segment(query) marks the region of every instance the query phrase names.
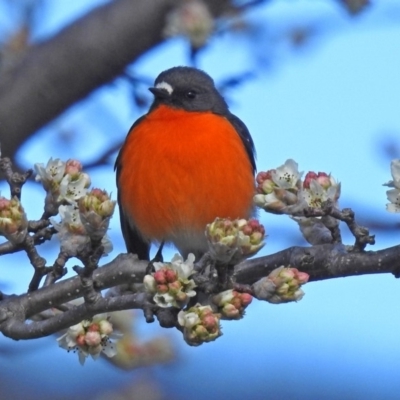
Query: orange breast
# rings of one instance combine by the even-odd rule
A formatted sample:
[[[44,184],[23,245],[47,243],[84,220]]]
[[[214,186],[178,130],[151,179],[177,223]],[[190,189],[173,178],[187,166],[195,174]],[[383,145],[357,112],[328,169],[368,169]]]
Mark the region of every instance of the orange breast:
[[[241,140],[232,125],[224,118],[208,112],[185,112],[181,110],[173,110],[163,105],[150,114],[130,133],[123,147],[120,157],[122,168],[119,178],[119,186],[121,202],[125,211],[144,237],[153,240],[164,240],[174,242],[174,238],[185,233],[189,236],[193,233],[203,234],[206,224],[211,222],[217,217],[249,217],[252,209],[252,199],[254,192],[254,180],[251,164]]]

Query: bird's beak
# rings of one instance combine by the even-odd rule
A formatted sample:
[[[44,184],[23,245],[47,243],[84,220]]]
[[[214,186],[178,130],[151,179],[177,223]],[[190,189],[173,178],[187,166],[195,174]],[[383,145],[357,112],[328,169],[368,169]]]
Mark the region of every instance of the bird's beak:
[[[150,87],[149,90],[156,98],[165,99],[170,97],[170,93],[166,90],[162,88]]]

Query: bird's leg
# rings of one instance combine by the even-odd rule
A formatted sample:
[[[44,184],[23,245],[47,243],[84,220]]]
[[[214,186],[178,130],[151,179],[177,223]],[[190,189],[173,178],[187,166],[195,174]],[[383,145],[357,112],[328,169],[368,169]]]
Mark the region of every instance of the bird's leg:
[[[146,274],[149,274],[155,270],[154,265],[155,262],[163,262],[163,258],[162,251],[165,243],[163,240],[160,245],[156,254],[152,260],[150,260],[146,268]]]
[[[227,285],[229,276],[228,273],[228,265],[219,263],[217,262],[215,265],[215,270],[217,274],[218,283],[221,289],[221,290],[225,290],[225,289]]]

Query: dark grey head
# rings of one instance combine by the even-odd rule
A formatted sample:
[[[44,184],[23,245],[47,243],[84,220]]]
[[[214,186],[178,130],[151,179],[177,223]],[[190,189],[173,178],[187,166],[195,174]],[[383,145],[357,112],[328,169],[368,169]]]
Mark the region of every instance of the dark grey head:
[[[152,110],[159,105],[164,104],[176,108],[180,108],[189,111],[211,111],[218,114],[225,114],[229,113],[227,105],[223,98],[217,90],[211,77],[204,72],[198,69],[190,67],[175,67],[162,72],[156,79],[153,87],[148,89],[154,94],[155,98],[151,108]]]

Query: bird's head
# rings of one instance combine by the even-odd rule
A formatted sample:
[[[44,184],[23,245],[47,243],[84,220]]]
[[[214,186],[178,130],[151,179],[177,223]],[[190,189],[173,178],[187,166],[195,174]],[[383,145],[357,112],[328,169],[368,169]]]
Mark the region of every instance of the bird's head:
[[[152,107],[153,109],[159,105],[164,104],[174,108],[178,108],[190,111],[210,111],[219,114],[225,114],[229,111],[226,102],[217,90],[211,77],[204,72],[198,69],[190,67],[175,67],[162,72],[156,79],[153,87],[149,88],[155,97]]]

